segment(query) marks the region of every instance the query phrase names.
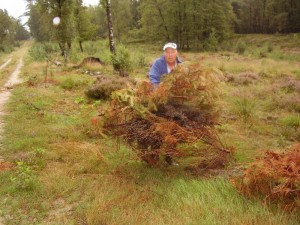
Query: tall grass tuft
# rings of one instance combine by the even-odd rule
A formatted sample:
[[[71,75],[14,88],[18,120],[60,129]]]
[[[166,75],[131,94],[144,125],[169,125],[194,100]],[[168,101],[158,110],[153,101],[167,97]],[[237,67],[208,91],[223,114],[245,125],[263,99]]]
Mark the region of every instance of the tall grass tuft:
[[[245,121],[246,121],[251,118],[255,115],[255,110],[256,104],[254,100],[249,98],[245,96],[240,98],[239,98],[234,101],[234,108],[233,110],[236,114],[237,115]]]

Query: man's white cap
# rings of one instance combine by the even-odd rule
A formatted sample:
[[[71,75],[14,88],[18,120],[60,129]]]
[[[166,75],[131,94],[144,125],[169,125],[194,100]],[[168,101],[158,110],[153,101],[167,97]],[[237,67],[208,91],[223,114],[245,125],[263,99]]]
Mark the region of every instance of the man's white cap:
[[[163,48],[164,52],[167,48],[177,49],[177,45],[174,43],[170,42],[166,44],[165,44]]]

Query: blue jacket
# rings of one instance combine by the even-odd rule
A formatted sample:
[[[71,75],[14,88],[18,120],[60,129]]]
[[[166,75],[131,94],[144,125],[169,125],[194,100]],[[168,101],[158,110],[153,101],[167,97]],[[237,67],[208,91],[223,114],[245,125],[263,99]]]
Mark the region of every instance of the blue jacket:
[[[150,70],[149,75],[150,82],[156,86],[160,83],[160,78],[163,74],[167,74],[168,72],[167,67],[167,63],[166,63],[164,55],[160,56],[162,57],[156,59],[152,66]],[[178,59],[178,56],[176,60],[178,65],[179,63],[183,62],[182,61]]]

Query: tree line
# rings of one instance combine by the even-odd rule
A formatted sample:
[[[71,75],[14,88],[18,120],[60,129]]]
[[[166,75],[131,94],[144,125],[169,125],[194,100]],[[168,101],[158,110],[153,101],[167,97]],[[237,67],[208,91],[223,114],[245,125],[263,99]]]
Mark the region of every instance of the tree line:
[[[233,9],[236,16],[235,31],[239,33],[295,33],[300,32],[300,0],[235,0],[231,2]]]
[[[19,45],[19,41],[25,40],[29,38],[30,36],[29,32],[27,31],[21,23],[20,20],[18,20],[10,16],[9,15],[7,11],[5,10],[0,9],[0,52],[10,52],[13,48],[14,47]]]
[[[234,33],[281,33],[300,32],[300,0],[294,0],[111,0],[111,11],[114,36],[117,42],[133,41],[150,43],[172,41],[176,42],[181,49],[213,49],[216,44]],[[99,0],[99,6],[84,7],[82,0],[27,0],[29,21],[28,22],[32,36],[38,41],[57,41],[62,52],[67,51],[75,40],[79,45],[82,52],[84,50],[81,42],[108,37],[106,0]],[[61,18],[61,23],[57,26],[53,26],[52,19],[57,16]]]

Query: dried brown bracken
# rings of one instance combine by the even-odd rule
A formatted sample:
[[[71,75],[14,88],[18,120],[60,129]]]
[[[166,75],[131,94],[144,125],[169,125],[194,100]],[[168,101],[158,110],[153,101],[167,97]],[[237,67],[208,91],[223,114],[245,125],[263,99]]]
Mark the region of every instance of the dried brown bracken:
[[[204,146],[211,151],[222,154],[230,155],[231,151],[225,149],[220,142],[214,127],[217,123],[218,115],[218,111],[216,102],[218,99],[218,90],[217,86],[219,82],[217,75],[212,71],[204,69],[198,65],[179,65],[173,73],[165,76],[158,87],[154,89],[151,83],[145,81],[138,84],[136,89],[124,89],[112,93],[110,106],[104,116],[103,131],[118,137],[123,137],[126,142],[136,150],[141,159],[152,165],[158,164],[160,156],[180,156],[184,150],[180,144],[186,144],[195,145],[201,141],[203,148],[199,149],[194,148],[194,151],[202,151]],[[216,167],[222,165],[219,163],[215,163]],[[224,157],[227,161],[228,157]],[[209,162],[204,160],[206,164]]]
[[[12,163],[3,161],[4,162],[0,162],[0,171],[3,171],[12,169],[14,166]]]
[[[264,157],[253,162],[245,171],[243,176],[232,181],[238,189],[240,191],[247,196],[260,196],[264,198],[266,203],[279,203],[287,210],[296,209],[300,209],[300,143],[299,143],[284,153],[277,153],[270,150],[266,152]]]

